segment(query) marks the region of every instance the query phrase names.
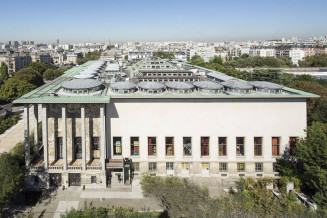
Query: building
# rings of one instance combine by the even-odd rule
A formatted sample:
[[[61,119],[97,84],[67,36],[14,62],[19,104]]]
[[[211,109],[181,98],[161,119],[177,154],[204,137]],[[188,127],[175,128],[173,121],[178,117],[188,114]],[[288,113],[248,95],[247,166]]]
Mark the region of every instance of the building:
[[[0,62],[5,62],[8,68],[8,71],[9,75],[13,75],[16,72],[30,64],[32,60],[31,56],[26,54],[15,53],[13,54],[4,54],[0,55]]]
[[[306,99],[319,96],[268,82],[248,82],[234,78],[221,77],[222,73],[202,68],[211,78],[203,77],[201,81],[193,82],[144,82],[134,83],[132,78],[107,85],[94,78],[80,79],[75,78],[94,68],[94,75],[106,67],[106,61],[90,61],[82,65],[72,68],[59,78],[14,101],[14,103],[24,104],[25,136],[30,135],[29,122],[33,122],[36,129],[38,121],[38,104],[42,104],[42,145],[39,150],[37,133],[35,143],[37,156],[31,160],[29,153],[29,137],[25,138],[26,148],[27,187],[34,189],[55,186],[80,186],[106,188],[112,179],[120,179],[125,183],[130,183],[130,176],[148,172],[153,175],[164,176],[175,175],[185,177],[212,177],[218,180],[235,180],[242,176],[260,177],[277,176],[274,166],[277,157],[292,150],[298,137],[303,137],[306,127]],[[34,106],[34,114],[29,114],[29,105]],[[220,82],[214,82],[212,74],[216,74]]]
[[[33,54],[31,55],[32,61],[33,62],[45,63],[50,64],[51,62],[51,58],[50,54],[40,53],[36,53],[38,54]]]
[[[293,64],[296,65],[298,65],[298,61],[299,61],[303,60],[305,56],[305,52],[302,50],[298,48],[294,48],[290,50],[289,55]]]
[[[67,58],[66,60],[67,64],[72,64],[76,65],[77,64],[77,60],[78,58],[82,58],[83,56],[83,55],[80,51],[79,53],[75,52],[69,52],[71,53],[67,53],[66,58]]]
[[[249,52],[249,56],[254,57],[254,56],[267,57],[275,57],[276,54],[275,49],[267,48],[251,48]]]

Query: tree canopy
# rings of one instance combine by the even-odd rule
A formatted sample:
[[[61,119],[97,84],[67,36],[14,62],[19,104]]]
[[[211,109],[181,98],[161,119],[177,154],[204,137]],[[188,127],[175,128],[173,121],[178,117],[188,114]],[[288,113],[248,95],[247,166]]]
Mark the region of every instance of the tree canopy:
[[[52,68],[49,64],[45,63],[36,62],[32,62],[27,66],[31,68],[32,68],[36,71],[39,72],[42,76],[43,74],[48,68]]]
[[[86,62],[91,60],[95,60],[99,59],[101,55],[101,51],[93,51],[95,52],[91,52],[87,54],[84,54],[86,55],[82,58],[78,58],[77,60],[77,64],[81,65],[82,64],[86,63]]]
[[[2,61],[0,68],[0,85],[3,83],[9,78],[8,69],[7,65],[3,62]]]
[[[10,78],[1,86],[0,93],[0,99],[4,100],[9,102],[14,100],[19,97],[35,89],[37,87],[36,86],[24,80],[20,80],[15,78]]]
[[[158,57],[162,59],[173,59],[175,58],[174,53],[161,51],[156,51],[158,52],[154,52],[153,55],[154,56]]]
[[[14,78],[18,80],[22,80],[32,84],[38,87],[44,84],[43,78],[41,74],[34,69],[30,67],[28,67],[20,70],[14,74]]]
[[[43,77],[46,80],[52,80],[62,75],[65,71],[69,69],[69,68],[58,69],[56,70],[49,68],[44,72]]]
[[[327,54],[322,54],[324,55],[321,55],[309,56],[304,59],[305,60],[299,61],[299,66],[302,67],[327,67]]]

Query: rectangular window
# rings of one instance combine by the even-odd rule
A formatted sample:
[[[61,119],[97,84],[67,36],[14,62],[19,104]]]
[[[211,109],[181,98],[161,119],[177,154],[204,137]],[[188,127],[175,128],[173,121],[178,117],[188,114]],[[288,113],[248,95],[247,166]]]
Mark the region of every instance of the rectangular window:
[[[201,156],[208,156],[209,154],[209,137],[201,137]]]
[[[189,173],[189,163],[181,163],[181,173],[184,175],[188,175]]]
[[[279,137],[272,137],[272,156],[278,156],[279,154]]]
[[[263,163],[255,163],[255,171],[258,172],[262,172],[263,170]]]
[[[56,140],[56,159],[61,159],[63,158],[62,153],[62,148],[63,144],[62,137],[57,137]]]
[[[237,171],[240,172],[245,172],[245,163],[237,163]]]
[[[239,156],[244,156],[244,137],[237,137],[236,140],[236,155]]]
[[[131,137],[131,155],[138,156],[139,156],[139,137]]]
[[[219,163],[219,171],[222,172],[227,172],[228,170],[228,164],[226,163]]]
[[[148,137],[148,155],[151,156],[156,156],[157,154],[157,148],[156,141],[156,137]]]
[[[82,138],[80,137],[74,137],[74,149],[75,159],[82,159]]]
[[[172,137],[166,137],[165,141],[166,145],[166,156],[173,156],[174,154],[174,138]]]
[[[166,169],[167,175],[173,175],[174,173],[174,163],[170,162],[167,162],[166,165]]]
[[[219,144],[219,156],[227,156],[227,137],[220,137],[218,138]]]
[[[149,162],[149,172],[157,172],[157,163],[155,162]]]
[[[99,137],[91,137],[91,141],[92,157],[95,159],[99,159],[100,157],[100,148]]]
[[[183,137],[183,152],[184,156],[188,156],[192,155],[192,148],[191,141],[191,137]]]
[[[262,137],[254,137],[254,156],[262,156]]]
[[[202,175],[209,175],[209,163],[201,163]]]
[[[121,137],[113,137],[113,151],[114,155],[122,155],[122,141]]]
[[[296,148],[296,144],[297,138],[295,137],[290,137],[289,142],[289,149],[290,155],[294,155],[295,153]]]
[[[132,171],[137,172],[139,172],[139,163],[137,162],[132,162]]]

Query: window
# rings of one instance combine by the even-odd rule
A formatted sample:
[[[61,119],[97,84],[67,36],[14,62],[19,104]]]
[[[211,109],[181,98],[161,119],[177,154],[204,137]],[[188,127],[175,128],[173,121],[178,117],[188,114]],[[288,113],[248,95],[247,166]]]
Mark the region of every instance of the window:
[[[188,175],[189,173],[189,163],[181,163],[181,173],[184,175]]]
[[[155,156],[157,155],[156,142],[156,137],[148,137],[148,155],[150,156],[154,155],[152,156]]]
[[[262,137],[254,137],[254,156],[262,156]]]
[[[149,162],[149,172],[157,172],[157,163],[155,162]]]
[[[94,183],[96,183],[96,176],[91,176],[91,181],[92,185]]]
[[[296,144],[297,138],[295,137],[290,137],[289,142],[289,147],[290,155],[294,155],[295,154]]]
[[[205,175],[209,175],[209,163],[201,163],[202,174]]]
[[[277,164],[278,163],[273,163],[273,172],[277,172],[277,166],[276,168]]]
[[[139,163],[137,162],[132,162],[132,171],[136,172],[137,171],[138,173],[139,169]]]
[[[219,144],[219,156],[226,156],[227,154],[227,138],[225,137],[220,137],[218,138]]]
[[[174,173],[174,163],[170,162],[167,162],[166,165],[166,169],[167,175],[173,175]]]
[[[277,137],[272,137],[272,156],[278,156],[279,154],[279,138]]]
[[[100,150],[99,137],[93,137],[92,136],[91,141],[92,157],[95,159],[99,159],[100,157]]]
[[[166,155],[169,156],[173,156],[174,154],[174,138],[172,137],[166,137],[165,141],[166,143]]]
[[[80,137],[74,137],[74,149],[75,159],[82,159],[82,138]]]
[[[192,148],[191,141],[191,137],[183,137],[183,152],[184,156],[188,156],[192,155]]]
[[[219,171],[222,172],[227,172],[228,170],[228,164],[226,163],[219,163]]]
[[[245,172],[245,163],[237,163],[237,171],[240,172]]]
[[[138,156],[139,156],[139,137],[131,137],[131,155]]]
[[[113,137],[113,151],[114,155],[122,155],[122,142],[121,137]]]
[[[236,155],[239,156],[244,156],[244,137],[237,137],[236,140]]]
[[[262,172],[263,170],[263,163],[255,163],[255,171],[258,172]]]
[[[56,142],[56,159],[61,159],[63,158],[62,153],[62,148],[63,144],[62,137],[57,137]]]
[[[201,137],[201,156],[208,156],[209,154],[209,137]]]

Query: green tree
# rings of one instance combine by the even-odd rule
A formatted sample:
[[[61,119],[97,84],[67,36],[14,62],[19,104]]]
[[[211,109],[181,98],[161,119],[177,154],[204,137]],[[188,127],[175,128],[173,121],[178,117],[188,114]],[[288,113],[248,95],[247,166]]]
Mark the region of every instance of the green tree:
[[[66,69],[67,68],[63,69],[59,69],[55,70],[50,68],[48,69],[44,72],[43,77],[46,80],[52,80],[62,75]]]
[[[96,60],[100,58],[101,56],[101,51],[93,51],[95,52],[91,52],[87,54],[84,54],[86,55],[82,58],[78,58],[77,60],[77,64],[81,65],[82,64],[86,63],[88,61],[92,60]]]
[[[3,100],[10,102],[19,97],[35,89],[37,87],[36,86],[24,80],[19,80],[15,78],[9,78],[1,87],[0,94],[0,98]]]
[[[0,206],[1,208],[9,203],[11,198],[12,198],[23,188],[25,175],[24,170],[24,166],[19,159],[18,160],[16,156],[13,156],[8,153],[4,153],[0,154]]]
[[[327,67],[327,54],[322,54],[324,55],[321,55],[309,56],[304,59],[305,60],[299,61],[299,66],[302,67]]]
[[[214,56],[210,61],[209,63],[215,63],[221,65],[223,64],[223,60],[222,60],[221,56]]]
[[[175,58],[174,53],[161,51],[156,51],[158,52],[154,52],[153,55],[153,56],[163,59],[173,59]]]
[[[125,55],[124,58],[126,60],[128,60],[128,55]]]
[[[313,191],[313,199],[321,206],[325,209],[327,209],[327,145],[327,124],[315,122],[311,125],[313,126],[308,127],[306,137],[298,141],[296,145],[296,158],[301,165],[302,166],[301,171],[303,180],[306,185],[308,189]]]
[[[50,68],[50,65],[46,63],[35,62],[31,62],[28,66],[28,67],[32,68],[38,72],[39,72],[42,76],[44,72],[49,68]]]
[[[0,85],[3,83],[9,78],[8,69],[7,65],[3,62],[2,61],[0,68]]]
[[[203,59],[203,58],[198,55],[194,55],[193,57],[192,55],[190,62],[192,65],[203,66],[205,65],[205,63]]]
[[[32,84],[38,87],[44,84],[43,78],[41,74],[34,69],[30,67],[26,67],[28,68],[24,68],[15,73],[13,78],[17,79],[18,80],[22,80]]]

